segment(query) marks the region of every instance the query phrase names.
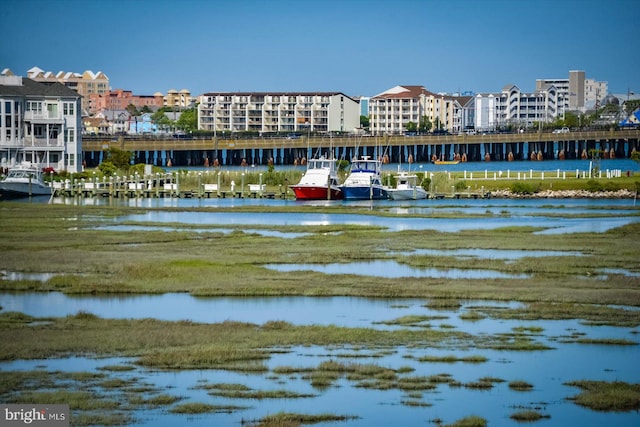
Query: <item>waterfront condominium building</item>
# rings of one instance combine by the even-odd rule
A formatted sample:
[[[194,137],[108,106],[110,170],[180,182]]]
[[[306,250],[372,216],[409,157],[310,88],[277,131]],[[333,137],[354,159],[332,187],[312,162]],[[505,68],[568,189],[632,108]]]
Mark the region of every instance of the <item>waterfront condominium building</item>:
[[[558,109],[558,91],[553,85],[545,87],[532,93],[524,93],[515,85],[507,85],[498,93],[480,93],[475,95],[474,109],[475,129],[482,131],[490,131],[509,126],[525,129],[537,124],[553,121],[563,111]]]
[[[463,110],[462,106],[466,104],[470,97],[462,97],[433,93],[427,90],[422,86],[396,86],[369,99],[369,116],[371,133],[375,135],[387,135],[401,134],[406,131],[409,121],[417,125],[426,117],[431,122],[433,130],[446,130],[452,133],[458,133],[462,130],[463,122]]]
[[[12,75],[0,75],[0,166],[7,167],[26,162],[42,167],[51,167],[57,170],[65,170],[78,173],[82,142],[81,137],[81,96],[75,91],[58,82],[37,82],[30,79]]]
[[[294,92],[284,93],[262,92],[239,92],[235,93],[208,93],[201,95],[198,107],[198,129],[216,132],[251,132],[264,133],[305,131],[316,132],[354,132],[360,125],[360,107],[358,101],[340,92]]]

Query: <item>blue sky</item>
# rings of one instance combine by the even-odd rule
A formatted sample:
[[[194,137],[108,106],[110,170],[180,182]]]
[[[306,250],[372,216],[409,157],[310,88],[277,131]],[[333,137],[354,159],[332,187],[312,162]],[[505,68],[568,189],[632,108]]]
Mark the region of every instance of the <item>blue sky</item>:
[[[0,69],[9,68],[19,76],[35,65],[46,71],[102,71],[110,78],[111,86],[143,95],[187,88],[194,96],[211,91],[338,91],[353,96],[372,96],[396,85],[422,85],[432,92],[498,92],[507,84],[515,84],[525,91],[533,91],[536,78],[568,78],[569,70],[585,70],[587,78],[608,82],[610,93],[640,92],[640,0],[448,0],[180,0],[3,0],[0,12]]]

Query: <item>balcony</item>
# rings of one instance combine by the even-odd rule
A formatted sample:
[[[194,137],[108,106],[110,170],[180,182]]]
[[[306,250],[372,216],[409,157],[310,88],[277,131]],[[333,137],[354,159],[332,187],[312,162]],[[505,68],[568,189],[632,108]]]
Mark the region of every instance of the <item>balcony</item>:
[[[61,112],[44,112],[30,111],[26,111],[24,117],[25,122],[37,123],[44,124],[60,124],[64,122],[64,118]]]
[[[29,136],[24,137],[24,142],[23,146],[26,148],[34,147],[41,148],[64,148],[64,143],[61,135],[57,138],[52,138]]]

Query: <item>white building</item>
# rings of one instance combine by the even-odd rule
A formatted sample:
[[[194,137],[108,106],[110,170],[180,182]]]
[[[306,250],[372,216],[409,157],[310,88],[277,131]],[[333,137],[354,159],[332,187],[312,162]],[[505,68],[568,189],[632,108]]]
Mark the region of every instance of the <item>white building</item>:
[[[570,70],[568,79],[540,79],[536,80],[536,91],[542,90],[548,86],[554,86],[558,93],[558,109],[560,112],[569,111],[579,111],[584,112],[589,109],[594,108],[596,104],[600,105],[605,96],[608,94],[608,82],[600,82],[593,79],[586,79],[584,70]]]
[[[530,127],[540,123],[552,122],[563,111],[558,109],[558,92],[553,84],[535,92],[522,92],[516,85],[506,85],[500,93],[481,93],[476,95],[474,104],[475,114],[475,129],[482,131],[490,131],[509,126],[521,129]]]
[[[81,168],[82,141],[81,136],[82,125],[81,118],[81,95],[58,82],[46,82],[42,83],[18,76],[8,75],[0,75],[0,166],[8,167],[25,162],[42,167],[51,167],[57,170],[66,170],[70,172],[78,172]]]
[[[360,125],[360,107],[357,101],[341,93],[332,92],[312,93],[297,93],[240,92],[236,93],[208,93],[201,95],[198,110],[198,129],[217,132],[255,132],[262,133],[308,131],[315,132],[354,132]]]
[[[463,107],[470,98],[433,93],[427,90],[422,86],[396,86],[369,99],[369,107],[370,130],[374,135],[395,134],[401,134],[406,131],[409,122],[419,125],[422,119],[426,117],[432,123],[432,129],[442,129],[454,133],[459,133],[463,126]]]

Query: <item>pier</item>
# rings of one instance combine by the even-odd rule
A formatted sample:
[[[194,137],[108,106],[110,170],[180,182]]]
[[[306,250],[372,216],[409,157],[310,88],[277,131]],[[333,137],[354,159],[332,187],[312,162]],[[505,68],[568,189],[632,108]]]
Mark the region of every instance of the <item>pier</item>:
[[[83,138],[83,160],[87,166],[94,167],[102,161],[104,151],[112,147],[134,152],[135,162],[163,166],[198,166],[287,165],[295,165],[319,152],[336,158],[349,160],[357,155],[366,155],[383,158],[390,163],[428,162],[434,159],[443,160],[492,161],[570,159],[590,157],[590,150],[599,150],[604,158],[630,158],[632,151],[640,151],[640,130],[583,131],[565,133],[531,132],[509,134],[414,136],[300,136],[295,138],[279,137],[255,137],[229,136],[195,139],[124,137],[107,139],[101,137]]]

